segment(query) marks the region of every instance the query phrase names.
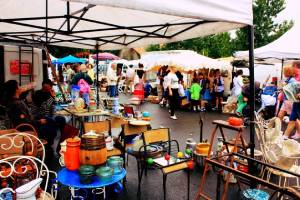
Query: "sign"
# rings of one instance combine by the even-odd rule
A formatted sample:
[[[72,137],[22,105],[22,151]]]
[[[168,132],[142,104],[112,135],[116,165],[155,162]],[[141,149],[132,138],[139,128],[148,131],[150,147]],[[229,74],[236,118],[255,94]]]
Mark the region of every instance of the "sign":
[[[10,73],[13,74],[18,74],[20,73],[20,69],[19,64],[21,64],[21,75],[27,75],[31,74],[31,71],[32,63],[27,60],[21,60],[21,62],[18,61],[20,60],[13,60],[11,61],[10,62]]]

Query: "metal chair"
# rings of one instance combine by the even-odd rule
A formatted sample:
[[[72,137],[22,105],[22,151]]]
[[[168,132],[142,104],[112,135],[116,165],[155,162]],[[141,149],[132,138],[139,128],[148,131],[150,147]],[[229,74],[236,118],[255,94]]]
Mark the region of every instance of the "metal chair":
[[[174,140],[171,140],[170,135],[169,129],[167,128],[160,128],[158,129],[154,129],[146,131],[144,131],[142,135],[144,144],[144,146],[140,147],[140,151],[139,154],[144,156],[142,156],[139,160],[138,165],[138,174],[139,178],[138,189],[138,195],[140,198],[141,192],[141,183],[144,170],[146,171],[147,168],[146,163],[147,159],[152,157],[152,158],[161,156],[166,152],[170,155],[177,157],[177,153],[179,152],[179,145],[178,141]],[[188,168],[188,166],[186,162],[180,162],[182,163],[175,164],[168,166],[160,168],[162,172],[163,176],[163,189],[164,199],[166,199],[166,186],[167,176],[168,174],[183,170]],[[155,145],[157,145],[161,146],[163,150],[158,154],[155,154],[149,155],[146,148]],[[188,173],[188,200],[189,198],[189,188],[190,178],[189,171]]]

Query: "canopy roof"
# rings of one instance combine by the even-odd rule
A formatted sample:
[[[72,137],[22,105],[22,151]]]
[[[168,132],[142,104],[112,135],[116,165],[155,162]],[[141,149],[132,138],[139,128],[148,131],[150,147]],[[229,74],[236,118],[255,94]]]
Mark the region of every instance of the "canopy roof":
[[[87,62],[83,59],[78,58],[71,55],[68,55],[68,56],[58,59],[58,62],[63,64],[68,63],[83,63]]]
[[[79,48],[94,49],[97,43],[101,49],[120,49],[126,47],[141,47],[150,44],[158,44],[172,42],[207,35],[226,31],[247,25],[252,25],[252,0],[225,0],[221,1],[201,0],[174,0],[170,1],[150,0],[70,0],[69,2],[60,0],[22,0],[14,1],[0,0],[0,40],[4,41],[12,39],[30,42],[34,41],[39,42],[46,42],[51,45],[65,46]]]
[[[231,68],[230,62],[216,60],[199,54],[193,51],[187,50],[173,50],[171,51],[160,51],[148,52],[142,55],[140,62],[143,63],[146,70],[156,69],[158,65],[159,66],[166,65],[172,66],[176,66],[182,70],[182,71],[197,70],[195,69],[205,68],[226,69]]]
[[[300,59],[300,46],[298,43],[299,40],[300,26],[299,24],[295,24],[292,28],[279,38],[276,40],[262,47],[258,48],[254,50],[254,56],[255,58],[266,59],[271,59],[273,58],[282,60],[282,59],[286,60],[287,59]],[[243,58],[247,58],[249,53],[247,52],[249,51],[239,51],[234,54],[235,57]]]

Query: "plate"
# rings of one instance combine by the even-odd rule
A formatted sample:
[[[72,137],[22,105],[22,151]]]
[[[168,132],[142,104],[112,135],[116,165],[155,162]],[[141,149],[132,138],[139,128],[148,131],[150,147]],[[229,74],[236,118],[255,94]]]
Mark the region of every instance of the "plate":
[[[150,122],[149,121],[139,120],[130,120],[129,123],[131,125],[137,126],[141,126],[150,125]]]

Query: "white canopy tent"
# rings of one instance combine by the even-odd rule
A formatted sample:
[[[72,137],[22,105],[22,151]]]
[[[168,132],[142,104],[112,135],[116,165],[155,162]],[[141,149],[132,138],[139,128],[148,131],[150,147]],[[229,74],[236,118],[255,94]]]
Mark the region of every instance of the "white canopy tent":
[[[252,0],[241,0],[237,1],[233,0],[216,1],[204,0],[174,0],[170,1],[152,0],[72,0],[68,1],[58,0],[22,0],[14,1],[0,0],[0,34],[2,41],[12,39],[30,42],[34,41],[39,42],[46,42],[50,45],[55,45],[79,48],[94,49],[98,43],[100,49],[121,49],[125,47],[141,47],[150,44],[158,44],[172,42],[226,31],[247,25],[252,25]]]
[[[216,60],[199,54],[196,52],[188,50],[172,50],[170,51],[159,51],[149,52],[142,54],[140,61],[142,63],[143,63],[146,70],[150,70],[157,66],[167,65],[172,66],[170,65],[176,66],[182,70],[183,71],[187,71],[194,70],[202,68],[206,68],[213,69],[211,68],[220,69],[226,69],[230,68],[231,69],[232,67],[229,62],[221,61]]]
[[[279,60],[298,59],[300,59],[300,46],[297,41],[299,40],[300,26],[299,24],[295,24],[292,28],[279,38],[276,40],[262,47],[258,48],[254,50],[254,56],[255,58],[272,60],[273,59],[279,59],[276,62]],[[245,58],[249,55],[249,51],[239,51],[234,54],[235,57],[241,58]]]

